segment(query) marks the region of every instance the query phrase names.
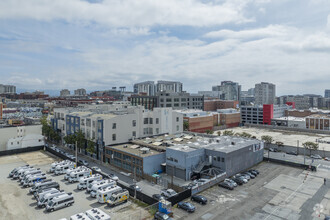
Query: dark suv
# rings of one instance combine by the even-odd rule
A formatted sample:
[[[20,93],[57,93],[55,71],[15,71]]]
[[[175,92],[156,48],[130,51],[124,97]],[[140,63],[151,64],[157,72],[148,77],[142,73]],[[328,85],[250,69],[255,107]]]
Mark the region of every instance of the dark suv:
[[[200,195],[193,195],[192,197],[191,195],[191,200],[197,202],[201,204],[207,204],[207,200],[204,196]]]

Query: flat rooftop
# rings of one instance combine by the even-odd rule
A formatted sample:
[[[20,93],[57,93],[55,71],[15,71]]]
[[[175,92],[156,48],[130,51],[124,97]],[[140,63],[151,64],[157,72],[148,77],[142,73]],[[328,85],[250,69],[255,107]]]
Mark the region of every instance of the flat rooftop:
[[[168,148],[172,149],[185,152],[189,152],[194,151],[198,149],[206,149],[227,153],[232,152],[251,145],[254,144],[259,144],[260,142],[259,140],[247,138],[240,137],[224,136],[214,136],[214,138],[200,136],[196,136],[194,140],[189,141],[183,144],[184,143],[179,143],[174,145]]]
[[[157,151],[153,149],[140,145],[135,144],[131,144],[127,143],[129,144],[124,144],[112,146],[106,146],[106,149],[110,150],[112,149],[124,152],[135,156],[142,157],[146,157],[159,154],[164,153],[164,152]]]
[[[288,116],[290,117],[286,117],[272,118],[275,120],[280,120],[295,121],[306,121],[305,117],[298,117]]]
[[[274,129],[270,129],[250,127],[234,127],[236,128],[226,129],[227,130],[231,130],[235,133],[240,133],[245,132],[250,134],[260,140],[262,135],[268,135],[272,137],[274,141],[272,142],[274,143],[278,141],[279,142],[283,142],[285,146],[286,145],[291,146],[297,146],[297,145],[299,141],[299,147],[302,147],[302,144],[309,141],[312,142],[316,143],[317,138],[318,139],[322,141],[320,142],[328,142],[330,143],[330,132],[328,136],[328,134],[320,134],[304,132],[294,131],[290,131]],[[323,150],[330,151],[330,144],[325,143],[319,143],[319,150]],[[222,134],[225,130],[221,130]]]

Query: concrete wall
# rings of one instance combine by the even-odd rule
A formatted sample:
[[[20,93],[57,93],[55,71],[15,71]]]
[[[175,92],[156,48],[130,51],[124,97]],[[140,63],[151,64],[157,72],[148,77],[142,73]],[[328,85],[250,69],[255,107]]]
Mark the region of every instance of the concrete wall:
[[[40,125],[33,125],[31,126],[26,126],[14,127],[0,128],[0,151],[8,150],[7,149],[7,142],[10,140],[8,139],[14,138],[23,137],[30,134],[37,134],[41,135],[42,131],[41,130],[42,126]]]
[[[161,164],[166,162],[166,153],[164,152],[159,154],[146,157],[143,158],[143,172],[146,174],[151,175],[155,173],[156,171],[161,170]]]
[[[9,139],[7,145],[7,150],[10,150],[19,149],[31,147],[44,146],[45,142],[44,141],[44,136],[40,135],[41,134],[35,135],[37,134],[30,134],[23,137],[13,138]]]

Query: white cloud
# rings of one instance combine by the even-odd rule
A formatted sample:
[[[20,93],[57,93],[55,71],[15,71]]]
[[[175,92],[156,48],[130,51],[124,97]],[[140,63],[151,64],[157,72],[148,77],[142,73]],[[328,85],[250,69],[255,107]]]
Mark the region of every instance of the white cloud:
[[[59,19],[74,23],[88,24],[94,22],[107,25],[113,27],[141,27],[159,25],[169,25],[208,26],[229,23],[241,23],[249,20],[243,16],[242,11],[246,4],[241,0],[232,0],[221,4],[213,3],[206,3],[196,0],[168,0],[164,1],[146,0],[128,0],[124,1],[112,0],[105,0],[100,3],[90,3],[86,1],[78,0],[28,0],[2,0],[0,3],[0,18],[5,19],[34,19],[40,21],[50,21]]]
[[[213,31],[208,33],[204,35],[204,37],[208,38],[212,38],[239,39],[243,39],[241,40],[247,39],[258,38],[279,37],[283,37],[288,35],[294,28],[286,27],[288,26],[278,25],[270,25],[264,28],[251,29],[238,31],[234,31],[226,29],[217,31]]]

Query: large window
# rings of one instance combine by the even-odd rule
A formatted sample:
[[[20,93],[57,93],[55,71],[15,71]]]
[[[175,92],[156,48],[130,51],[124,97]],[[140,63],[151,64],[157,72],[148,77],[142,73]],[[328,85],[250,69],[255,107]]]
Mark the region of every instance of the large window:
[[[179,117],[176,117],[176,121],[179,122]]]
[[[136,120],[133,120],[132,122],[132,126],[135,127],[136,127]]]
[[[144,124],[148,124],[148,118],[144,118]]]
[[[112,134],[112,141],[116,141],[116,134]]]
[[[153,118],[149,118],[149,124],[153,124]]]
[[[159,118],[156,118],[156,124],[159,124]]]
[[[116,123],[113,123],[112,125],[112,129],[116,129]]]

